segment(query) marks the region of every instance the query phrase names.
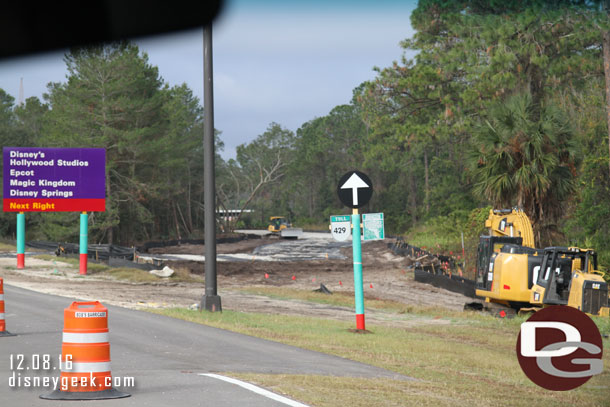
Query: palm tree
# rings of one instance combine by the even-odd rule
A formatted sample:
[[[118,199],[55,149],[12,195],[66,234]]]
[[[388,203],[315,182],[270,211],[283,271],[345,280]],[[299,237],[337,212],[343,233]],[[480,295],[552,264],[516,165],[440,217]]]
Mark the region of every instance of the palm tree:
[[[539,110],[535,108],[529,93],[515,94],[505,101],[493,104],[475,129],[473,137],[473,148],[470,158],[471,169],[475,178],[475,192],[481,195],[497,207],[521,206],[531,220],[539,243],[550,243],[553,233],[557,231],[556,223],[562,214],[563,204],[575,189],[575,171],[578,154],[578,147],[566,116],[555,106],[551,104],[542,105]]]

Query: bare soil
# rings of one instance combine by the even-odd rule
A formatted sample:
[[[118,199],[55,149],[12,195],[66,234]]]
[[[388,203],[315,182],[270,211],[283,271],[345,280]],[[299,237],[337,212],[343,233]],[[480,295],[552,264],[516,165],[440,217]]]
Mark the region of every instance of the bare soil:
[[[334,293],[354,293],[351,247],[340,249],[347,259],[342,260],[288,261],[242,261],[217,263],[219,293],[224,309],[240,311],[313,316],[349,320],[353,319],[353,308],[328,305],[296,300],[279,299],[245,293],[244,288],[262,286],[288,287],[301,290],[313,290],[323,284]],[[132,308],[161,307],[188,307],[199,303],[204,292],[203,263],[186,261],[172,262],[168,266],[183,272],[190,272],[194,282],[176,282],[171,279],[160,279],[153,283],[132,283],[115,280],[100,273],[83,276],[78,276],[78,269],[60,261],[49,261],[26,258],[26,270],[17,270],[15,256],[0,257],[0,276],[8,284],[46,293],[85,300],[96,300],[109,304]],[[385,299],[420,307],[437,307],[457,311],[462,310],[467,297],[415,281],[412,274],[406,271],[405,259],[395,255],[388,249],[387,240],[363,243],[363,274],[365,299]],[[242,240],[236,243],[218,244],[217,253],[249,253],[260,245],[278,242],[272,238]],[[367,321],[403,326],[415,323],[414,318],[397,318],[384,311],[366,310]],[[182,245],[155,249],[155,253],[203,254],[205,247],[198,245]],[[431,319],[425,323],[442,323],[443,320]]]

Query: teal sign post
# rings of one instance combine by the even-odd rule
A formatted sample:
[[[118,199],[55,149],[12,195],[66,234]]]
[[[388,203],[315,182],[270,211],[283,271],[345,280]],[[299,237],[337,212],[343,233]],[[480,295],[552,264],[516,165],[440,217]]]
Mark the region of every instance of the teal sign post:
[[[17,248],[17,269],[25,269],[25,215],[22,211],[17,214],[17,228],[16,232]]]
[[[367,175],[358,171],[350,171],[342,176],[339,181],[337,189],[337,193],[339,198],[344,205],[353,208],[353,213],[351,217],[353,256],[354,286],[356,321],[356,327],[358,331],[365,331],[365,325],[363,283],[363,273],[361,243],[362,238],[360,216],[358,209],[367,204],[373,192],[372,183]]]
[[[363,271],[362,262],[361,241],[360,220],[360,216],[357,209],[353,209],[354,213],[351,218],[353,230],[352,233],[353,257],[354,281],[354,287],[356,319],[356,328],[359,330],[365,330],[364,302],[363,289]]]
[[[80,228],[79,251],[80,258],[79,261],[79,275],[86,275],[87,273],[88,244],[88,216],[87,212],[82,212],[80,216]]]

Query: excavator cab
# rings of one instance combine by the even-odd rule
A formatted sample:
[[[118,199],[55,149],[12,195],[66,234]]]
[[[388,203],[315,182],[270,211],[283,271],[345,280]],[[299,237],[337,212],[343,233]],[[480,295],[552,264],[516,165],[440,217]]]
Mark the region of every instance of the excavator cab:
[[[597,271],[597,255],[593,250],[587,249],[560,247],[549,247],[544,249],[541,265],[534,274],[536,282],[532,289],[530,303],[541,305],[568,305],[593,315],[607,315],[609,311],[608,285],[603,278],[601,273]]]
[[[478,289],[491,291],[493,282],[493,264],[496,254],[500,252],[503,246],[509,244],[518,245],[522,244],[522,237],[506,237],[482,235],[480,238],[477,250],[476,283],[476,288]]]
[[[274,233],[279,233],[284,229],[289,228],[292,226],[291,225],[285,217],[279,216],[271,216],[268,228],[269,232]]]

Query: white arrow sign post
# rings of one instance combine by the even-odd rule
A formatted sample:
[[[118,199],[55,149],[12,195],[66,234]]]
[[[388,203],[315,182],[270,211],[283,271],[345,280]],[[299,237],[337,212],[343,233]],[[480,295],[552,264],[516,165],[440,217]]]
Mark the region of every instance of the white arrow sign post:
[[[352,189],[352,197],[353,205],[356,206],[358,205],[358,188],[370,188],[356,173],[353,173],[349,179],[339,188],[344,189]]]
[[[365,331],[365,323],[362,266],[362,259],[361,242],[362,238],[360,216],[358,208],[365,206],[371,198],[373,191],[372,182],[366,174],[358,171],[350,171],[343,175],[338,182],[337,193],[340,200],[344,205],[352,208],[351,222],[352,232],[352,240],[354,275],[354,288],[356,319],[356,331]],[[338,240],[343,238],[347,238],[347,233],[341,235],[339,229],[337,233],[333,232],[333,236]],[[340,217],[331,217],[331,224],[336,224],[340,221],[344,221],[348,224],[347,219],[337,219]]]

